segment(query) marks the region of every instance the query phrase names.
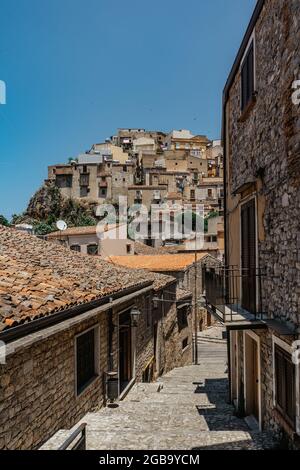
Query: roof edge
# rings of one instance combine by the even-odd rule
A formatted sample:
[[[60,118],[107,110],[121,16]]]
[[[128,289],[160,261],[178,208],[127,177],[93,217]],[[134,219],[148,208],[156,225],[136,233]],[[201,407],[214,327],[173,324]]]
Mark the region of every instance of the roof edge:
[[[75,317],[88,311],[106,304],[109,305],[111,298],[115,300],[121,298],[149,287],[153,287],[153,281],[149,280],[134,286],[120,290],[91,301],[75,305],[65,309],[48,314],[41,318],[35,319],[27,323],[21,324],[17,326],[7,328],[0,333],[0,339],[7,343],[54,325],[71,318]]]

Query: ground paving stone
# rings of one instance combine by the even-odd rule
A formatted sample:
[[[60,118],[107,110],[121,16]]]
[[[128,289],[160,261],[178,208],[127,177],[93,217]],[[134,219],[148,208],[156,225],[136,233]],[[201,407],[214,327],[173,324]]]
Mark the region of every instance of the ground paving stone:
[[[274,448],[276,444],[270,434],[250,431],[245,421],[235,416],[233,407],[227,402],[228,396],[226,343],[223,339],[223,329],[217,326],[204,333],[199,335],[198,343],[199,349],[199,364],[175,369],[159,379],[155,384],[137,384],[117,408],[106,408],[97,412],[87,414],[81,421],[87,423],[87,449],[108,450],[132,450],[136,449],[147,450],[223,450],[227,449],[236,450],[245,449],[260,450]]]

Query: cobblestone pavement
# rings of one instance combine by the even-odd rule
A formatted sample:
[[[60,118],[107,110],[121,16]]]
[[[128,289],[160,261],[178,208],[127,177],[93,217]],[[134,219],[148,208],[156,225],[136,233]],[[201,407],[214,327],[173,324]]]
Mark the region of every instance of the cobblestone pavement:
[[[228,449],[268,449],[273,447],[274,443],[269,434],[250,431],[245,421],[234,416],[232,406],[227,404],[226,344],[222,338],[222,330],[217,327],[200,334],[198,341],[199,349],[199,364],[175,369],[160,378],[158,382],[149,384],[137,384],[120,404],[118,408],[106,408],[98,412],[87,414],[82,421],[87,423],[87,443],[88,449],[121,450],[129,449],[154,450],[185,450],[194,449],[198,450],[213,449],[217,450]]]

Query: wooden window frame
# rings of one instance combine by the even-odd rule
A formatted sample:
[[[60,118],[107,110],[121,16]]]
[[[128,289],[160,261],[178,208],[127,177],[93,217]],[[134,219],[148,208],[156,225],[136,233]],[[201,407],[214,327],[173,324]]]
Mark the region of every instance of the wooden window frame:
[[[244,55],[241,61],[240,70],[240,98],[241,116],[239,119],[242,123],[248,116],[250,112],[255,104],[256,100],[256,50],[255,29],[250,39]],[[252,60],[250,59],[252,54]]]
[[[91,243],[87,245],[87,254],[90,256],[98,256],[99,254],[99,245],[98,245],[95,243]],[[93,253],[89,252],[89,250],[91,247],[95,247],[95,251],[97,252]]]
[[[74,347],[75,369],[74,371],[75,375],[75,396],[78,397],[82,395],[86,391],[90,388],[95,381],[99,376],[100,372],[100,328],[98,324],[85,330],[81,333],[75,336]],[[85,383],[79,384],[78,381],[78,344],[79,338],[81,338],[85,335],[93,331],[94,333],[94,347],[93,351],[94,361],[94,372]]]
[[[296,428],[297,408],[296,371],[296,367],[294,363],[293,365],[291,351],[288,345],[285,347],[277,341],[274,341],[273,348],[273,358],[274,380],[274,404],[276,409],[288,424],[295,430]],[[293,410],[293,416],[291,417],[288,410],[289,406],[287,401],[290,387],[290,380],[292,380],[293,392],[293,402],[291,403]],[[277,358],[283,361],[281,365],[283,368],[284,377],[281,383],[279,383],[278,370],[280,365],[277,361]],[[287,376],[287,365],[293,368],[292,378]],[[281,392],[282,398],[282,403],[279,402],[278,393],[279,384],[282,388]]]
[[[81,252],[81,246],[78,244],[73,244],[71,245],[70,246],[70,250],[76,252]],[[80,249],[77,249],[78,248]]]

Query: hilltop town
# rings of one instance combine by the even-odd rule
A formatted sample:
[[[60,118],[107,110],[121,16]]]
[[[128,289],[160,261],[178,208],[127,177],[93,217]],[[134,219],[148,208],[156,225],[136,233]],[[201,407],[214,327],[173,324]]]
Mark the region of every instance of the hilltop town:
[[[200,464],[199,450],[300,450],[300,247],[299,224],[300,192],[300,106],[297,98],[300,73],[300,0],[258,0],[224,87],[222,107],[222,132],[219,141],[184,129],[168,131],[121,127],[114,135],[63,161],[49,161],[43,181],[30,200],[24,213],[14,215],[10,221],[0,215],[0,450],[97,450],[96,462],[132,466],[136,463],[169,464]]]

